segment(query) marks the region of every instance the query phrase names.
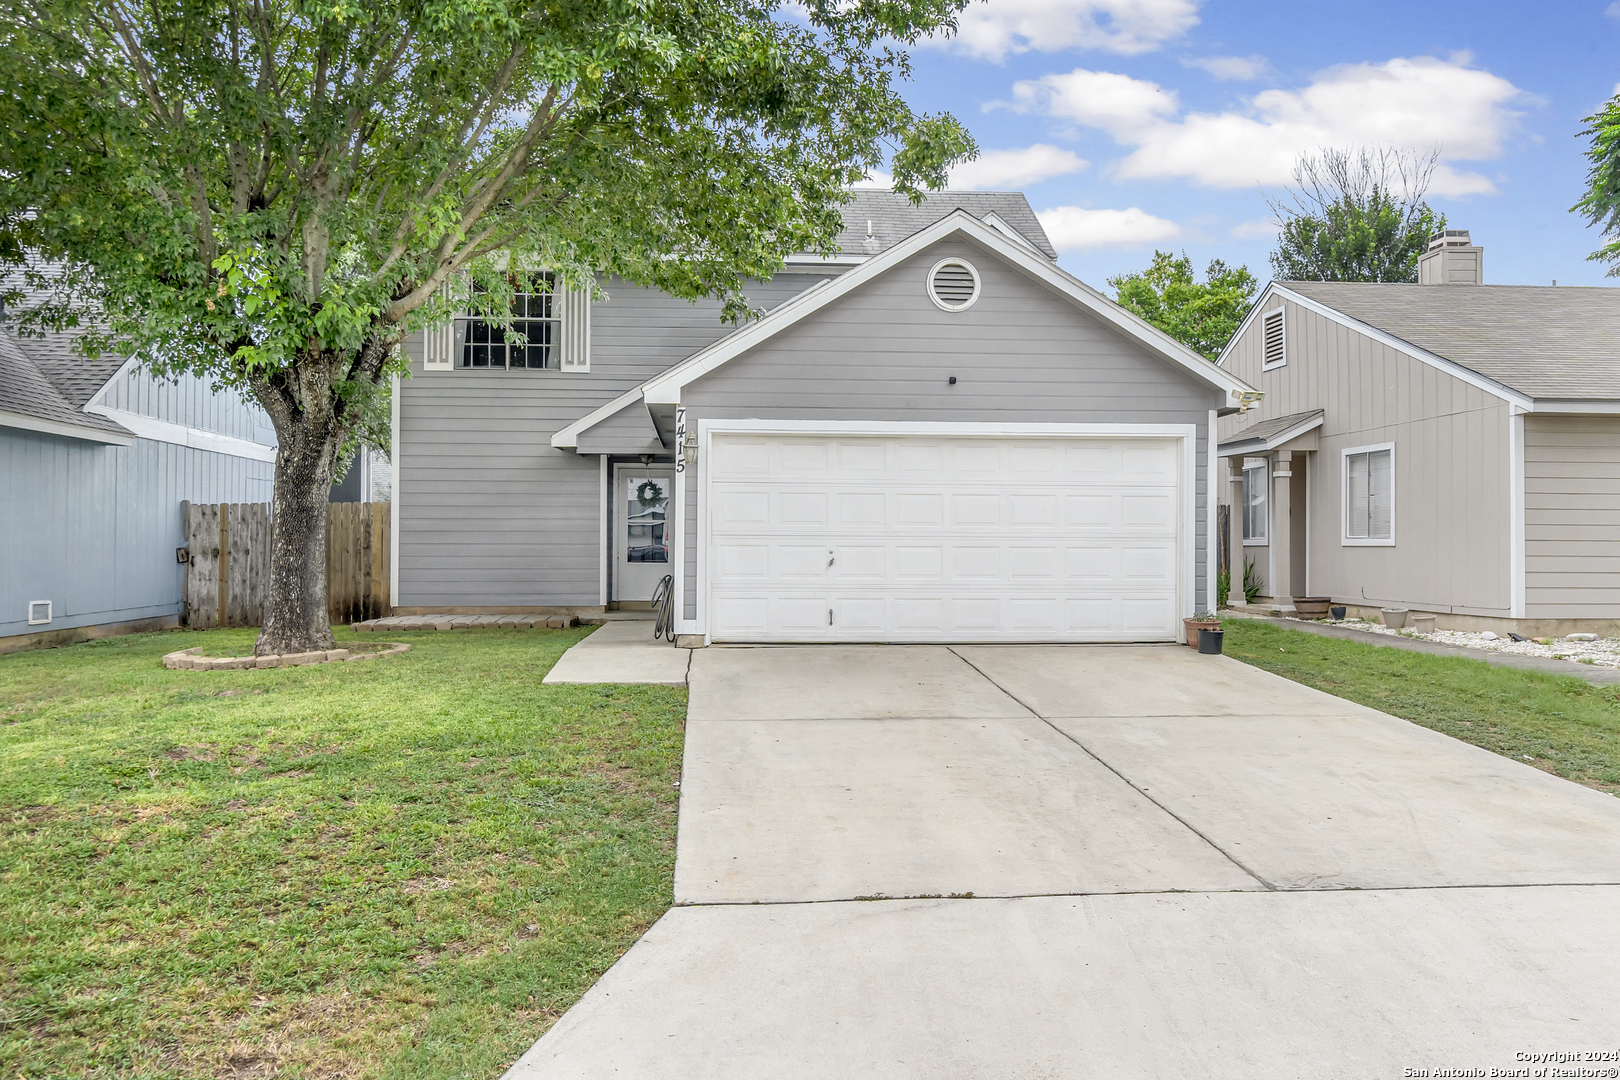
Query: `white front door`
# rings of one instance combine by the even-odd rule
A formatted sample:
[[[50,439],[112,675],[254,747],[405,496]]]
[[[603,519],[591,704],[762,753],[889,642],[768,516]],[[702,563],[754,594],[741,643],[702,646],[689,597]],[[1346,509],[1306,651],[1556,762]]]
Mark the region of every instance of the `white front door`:
[[[616,466],[614,509],[616,518],[615,541],[615,563],[613,599],[617,601],[649,601],[661,579],[672,572],[669,516],[673,483],[673,468],[664,466]]]
[[[708,631],[714,641],[1174,641],[1178,636],[1186,567],[1184,440],[1174,436],[885,436],[716,432],[712,437],[705,504]]]

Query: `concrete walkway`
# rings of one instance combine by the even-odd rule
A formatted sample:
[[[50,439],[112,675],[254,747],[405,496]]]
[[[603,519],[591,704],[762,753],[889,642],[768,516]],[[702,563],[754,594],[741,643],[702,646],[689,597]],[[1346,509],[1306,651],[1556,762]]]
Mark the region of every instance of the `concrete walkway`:
[[[1358,630],[1350,627],[1290,619],[1275,619],[1264,616],[1223,613],[1222,618],[1250,618],[1273,622],[1280,627],[1342,640],[1355,640],[1371,645],[1479,661],[1497,666],[1579,678],[1595,684],[1620,684],[1620,668],[1610,668],[1545,657],[1495,652],[1415,638],[1407,638]]]
[[[544,685],[610,683],[685,686],[687,674],[692,650],[674,647],[668,641],[654,638],[654,623],[649,619],[628,619],[607,622],[565,652],[543,679]]]
[[[1620,800],[1225,658],[1180,647],[827,647],[700,650],[694,653],[673,909],[512,1069],[511,1077],[1153,1077],[1400,1077],[1407,1068],[1515,1068],[1521,1050],[1613,1050],[1620,1026]]]

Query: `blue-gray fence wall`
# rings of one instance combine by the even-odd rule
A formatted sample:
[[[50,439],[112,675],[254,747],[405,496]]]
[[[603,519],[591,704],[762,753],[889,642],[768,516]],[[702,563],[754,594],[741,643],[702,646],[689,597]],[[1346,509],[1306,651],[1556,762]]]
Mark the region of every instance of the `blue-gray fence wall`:
[[[273,463],[146,439],[123,447],[0,427],[0,637],[176,615],[180,608],[183,570],[174,553],[181,543],[180,502],[265,502],[271,497]],[[132,372],[121,377],[102,399],[107,405],[197,428],[261,442],[273,442],[265,416],[230,392],[215,394],[195,378],[169,384]],[[52,600],[52,621],[47,625],[27,625],[29,601]]]

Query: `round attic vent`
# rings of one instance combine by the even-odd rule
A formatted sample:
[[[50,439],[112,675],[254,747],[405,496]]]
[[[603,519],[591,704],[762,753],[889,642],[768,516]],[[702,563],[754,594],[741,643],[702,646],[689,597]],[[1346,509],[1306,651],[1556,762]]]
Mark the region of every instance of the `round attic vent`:
[[[944,259],[933,267],[928,276],[928,293],[934,304],[943,310],[953,312],[965,310],[975,302],[980,292],[980,279],[975,268],[963,259]]]

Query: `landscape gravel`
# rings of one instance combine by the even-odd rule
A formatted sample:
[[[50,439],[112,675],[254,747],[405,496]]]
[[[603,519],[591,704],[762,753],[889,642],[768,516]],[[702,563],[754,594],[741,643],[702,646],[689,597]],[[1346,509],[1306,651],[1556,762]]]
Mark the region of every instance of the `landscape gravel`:
[[[1487,637],[1484,633],[1444,630],[1421,634],[1410,628],[1396,630],[1378,622],[1354,619],[1336,620],[1315,620],[1322,624],[1339,626],[1380,635],[1416,638],[1457,646],[1511,654],[1546,657],[1599,666],[1620,668],[1620,639],[1572,640],[1568,638],[1544,638],[1517,642],[1504,635]]]

